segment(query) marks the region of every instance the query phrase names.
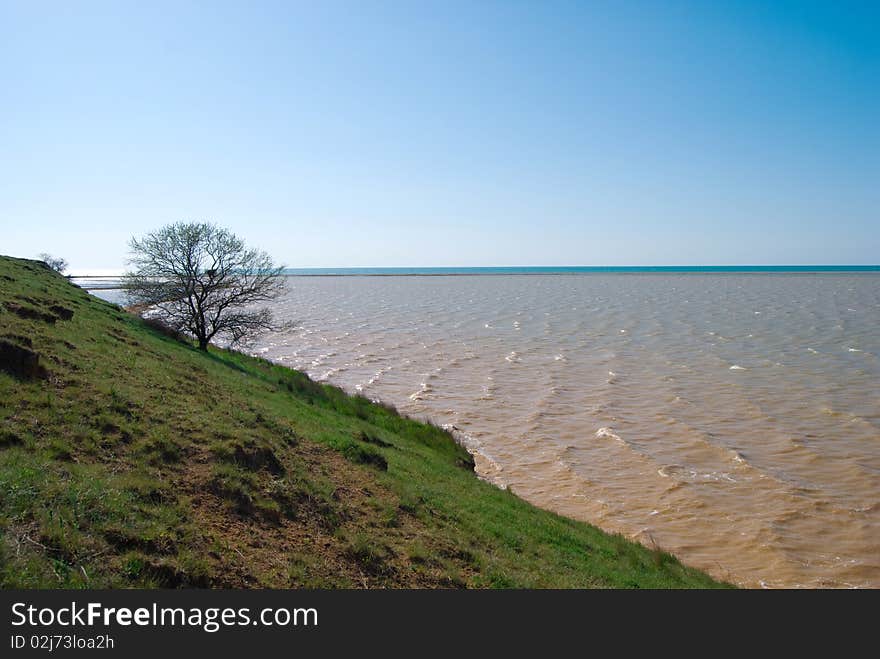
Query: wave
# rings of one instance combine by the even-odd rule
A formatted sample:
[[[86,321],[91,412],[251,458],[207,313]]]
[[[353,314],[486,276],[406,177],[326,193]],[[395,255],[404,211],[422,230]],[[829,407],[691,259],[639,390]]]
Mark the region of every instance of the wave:
[[[420,401],[424,400],[433,392],[433,388],[431,384],[426,382],[420,383],[420,388],[409,396],[409,400],[414,401]]]
[[[876,277],[667,277],[595,277],[555,280],[500,278],[438,282],[434,280],[350,279],[341,287],[332,279],[297,280],[297,290],[277,316],[306,317],[309,327],[263,337],[264,354],[317,376],[416,411],[429,408],[443,422],[467,418],[468,428],[480,428],[480,448],[496,456],[494,466],[487,457],[484,474],[505,468],[505,478],[539,504],[610,524],[627,533],[640,528],[653,509],[658,537],[674,537],[668,547],[710,571],[716,559],[740,582],[807,583],[810,579],[774,561],[758,543],[718,547],[716,531],[741,523],[751,539],[754,525],[772,518],[786,499],[806,500],[835,493],[842,514],[815,513],[832,529],[852,522],[851,515],[874,524],[880,467],[872,450],[880,436],[875,388],[880,310]],[[823,536],[785,532],[772,542],[815,548]],[[561,459],[577,473],[568,475],[541,462],[543,453],[560,451],[572,447]],[[608,502],[613,513],[597,513],[599,498]],[[394,377],[382,374],[393,363]]]
[[[325,372],[315,378],[315,380],[321,382],[326,381],[332,377],[349,369],[345,366],[341,366],[332,368],[331,368]]]
[[[661,477],[668,478],[681,482],[689,483],[724,482],[734,483],[738,482],[734,476],[728,472],[718,471],[708,471],[702,472],[696,469],[677,464],[673,464],[660,467],[657,472]]]
[[[597,430],[595,434],[596,438],[607,438],[615,440],[624,444],[624,440],[618,435],[609,427],[602,427]]]
[[[491,453],[486,450],[482,443],[472,435],[462,430],[453,423],[445,423],[440,426],[452,435],[456,442],[462,446],[474,457],[476,465],[475,471],[478,477],[491,483],[502,489],[508,489],[508,484],[503,478],[503,467],[500,461],[494,458]]]

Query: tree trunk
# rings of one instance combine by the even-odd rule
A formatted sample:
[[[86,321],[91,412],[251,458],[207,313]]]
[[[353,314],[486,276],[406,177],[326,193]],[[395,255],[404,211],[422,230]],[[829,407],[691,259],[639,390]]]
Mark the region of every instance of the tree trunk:
[[[208,343],[209,343],[208,339],[204,338],[199,338],[198,341],[199,345],[199,349],[207,352],[208,348]]]

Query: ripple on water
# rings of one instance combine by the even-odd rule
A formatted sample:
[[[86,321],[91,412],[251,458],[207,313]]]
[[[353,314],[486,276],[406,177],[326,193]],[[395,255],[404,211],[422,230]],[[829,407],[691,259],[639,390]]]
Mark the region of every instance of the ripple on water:
[[[253,350],[355,392],[400,405],[402,410],[467,429],[468,439],[454,431],[475,455],[478,472],[492,482],[511,488],[535,503],[627,535],[646,534],[687,562],[744,585],[880,586],[876,539],[880,536],[880,403],[874,385],[880,378],[880,275],[677,275],[664,273],[551,277],[295,278],[296,292],[278,302],[278,320],[307,320],[305,325],[268,337]]]

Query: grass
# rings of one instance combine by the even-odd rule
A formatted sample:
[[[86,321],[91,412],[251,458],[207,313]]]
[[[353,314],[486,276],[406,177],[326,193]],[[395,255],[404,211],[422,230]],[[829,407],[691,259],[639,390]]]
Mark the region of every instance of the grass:
[[[539,509],[476,478],[471,458],[444,429],[399,416],[395,409],[312,381],[304,374],[242,354],[212,348],[207,354],[112,304],[94,298],[36,262],[0,256],[0,585],[5,588],[154,587],[370,587],[635,588],[714,587],[722,585],[664,553]]]

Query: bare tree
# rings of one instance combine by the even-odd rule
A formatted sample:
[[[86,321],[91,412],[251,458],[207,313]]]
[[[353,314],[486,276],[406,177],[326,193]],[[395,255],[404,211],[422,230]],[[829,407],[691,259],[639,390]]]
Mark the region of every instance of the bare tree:
[[[132,238],[129,243],[131,254],[129,264],[134,268],[124,275],[124,285],[132,302],[149,306],[158,318],[175,330],[188,332],[197,340],[200,349],[206,350],[209,343],[217,336],[229,339],[233,344],[259,331],[272,328],[272,316],[269,308],[255,308],[257,304],[274,299],[285,289],[280,275],[283,268],[275,266],[267,252],[246,247],[243,241],[229,231],[209,223],[188,223],[178,222],[164,227],[141,238]]]
[[[47,253],[42,253],[37,257],[46,264],[51,269],[61,274],[68,268],[68,263],[65,259],[58,257],[54,257]]]

